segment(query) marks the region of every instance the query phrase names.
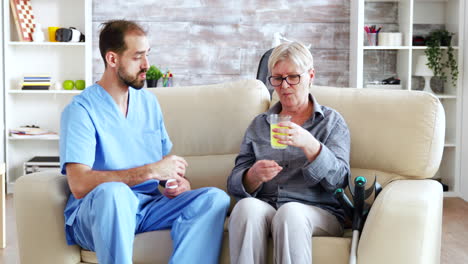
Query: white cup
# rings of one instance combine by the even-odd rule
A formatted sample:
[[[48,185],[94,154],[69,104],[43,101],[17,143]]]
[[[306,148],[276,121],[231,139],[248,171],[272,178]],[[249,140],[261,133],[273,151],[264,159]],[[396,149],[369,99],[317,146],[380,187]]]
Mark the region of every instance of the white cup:
[[[365,34],[367,46],[376,46],[377,44],[377,37],[378,33],[367,33]]]
[[[165,188],[170,189],[174,189],[178,187],[178,184],[175,184],[169,185],[169,183],[176,182],[176,179],[170,179],[168,180],[167,180],[165,184]]]

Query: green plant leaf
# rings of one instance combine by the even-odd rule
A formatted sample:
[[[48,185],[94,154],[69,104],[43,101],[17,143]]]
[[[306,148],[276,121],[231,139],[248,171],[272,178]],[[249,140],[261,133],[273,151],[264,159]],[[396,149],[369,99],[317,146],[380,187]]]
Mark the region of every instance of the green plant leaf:
[[[456,82],[458,78],[458,71],[457,62],[455,58],[453,46],[452,48],[451,43],[451,39],[454,34],[449,32],[444,29],[436,30],[431,32],[426,39],[426,44],[427,48],[425,51],[425,53],[428,58],[428,62],[427,66],[432,70],[435,76],[440,78],[445,81],[447,80],[447,75],[443,69],[448,68],[450,71],[451,79],[453,86],[456,86]],[[440,48],[441,44],[446,44],[447,48],[446,52]],[[444,52],[448,56],[444,57]]]
[[[162,76],[163,75],[161,71],[155,65],[151,65],[147,72],[146,73],[146,79],[151,80],[159,80]]]

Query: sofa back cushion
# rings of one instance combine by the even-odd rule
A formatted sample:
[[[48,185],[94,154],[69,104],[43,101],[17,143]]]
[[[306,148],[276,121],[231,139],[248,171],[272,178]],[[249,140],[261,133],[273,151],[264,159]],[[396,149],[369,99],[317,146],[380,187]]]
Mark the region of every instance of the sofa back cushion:
[[[157,97],[163,111],[166,128],[174,146],[171,153],[185,157],[189,164],[187,171],[187,176],[192,182],[192,187],[213,186],[225,189],[227,179],[234,165],[234,160],[240,149],[240,145],[247,128],[255,116],[267,110],[270,102],[268,90],[263,83],[257,80],[244,80],[220,84],[184,87],[175,87],[150,89]]]
[[[385,184],[392,179],[401,178],[432,178],[439,168],[444,145],[445,125],[445,114],[441,103],[436,97],[430,94],[416,91],[343,88],[313,86],[310,91],[320,104],[329,106],[340,112],[346,121],[351,133],[351,152],[350,163],[353,173],[358,172],[364,176],[372,176],[367,174],[376,174],[380,181]],[[272,100],[272,105],[278,101],[278,96],[274,92]],[[380,179],[382,175],[386,178]]]

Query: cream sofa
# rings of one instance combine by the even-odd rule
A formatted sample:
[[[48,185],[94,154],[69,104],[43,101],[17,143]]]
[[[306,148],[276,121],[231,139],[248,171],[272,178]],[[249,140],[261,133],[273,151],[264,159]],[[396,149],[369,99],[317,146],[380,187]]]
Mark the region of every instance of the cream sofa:
[[[322,87],[315,87],[311,90],[321,104],[328,105],[338,110],[345,117],[351,132],[351,164],[353,176],[377,177],[384,188],[374,204],[363,230],[358,250],[358,263],[405,263],[418,264],[439,263],[442,213],[442,187],[435,181],[429,180],[438,170],[443,150],[445,117],[443,108],[437,98],[427,93],[418,92]],[[167,128],[174,145],[173,153],[184,156],[190,164],[187,173],[194,188],[212,185],[226,190],[226,180],[232,168],[245,130],[252,119],[270,106],[269,93],[261,81],[247,80],[224,84],[189,87],[158,88],[153,90],[161,103]],[[63,211],[68,196],[70,192],[65,177],[53,172],[43,172],[24,176],[16,181],[14,197],[18,232],[19,254],[22,264],[37,263],[65,264],[86,263],[97,263],[94,253],[82,250],[77,246],[67,246],[65,241]],[[134,245],[134,263],[167,263],[172,250],[172,245],[169,231],[156,231],[137,235]],[[334,263],[347,263],[350,249],[350,237],[313,237],[313,264]],[[228,236],[226,229],[220,263],[229,263]]]

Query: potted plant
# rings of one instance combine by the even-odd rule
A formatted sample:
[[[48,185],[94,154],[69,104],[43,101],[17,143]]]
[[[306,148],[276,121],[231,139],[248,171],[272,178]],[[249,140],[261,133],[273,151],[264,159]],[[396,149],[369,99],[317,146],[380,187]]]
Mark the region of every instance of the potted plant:
[[[151,65],[147,72],[146,73],[146,77],[147,87],[149,88],[153,87],[157,87],[157,82],[162,76],[163,75],[161,71],[155,65]]]
[[[427,48],[425,51],[425,53],[428,58],[428,62],[427,66],[433,71],[434,75],[444,81],[447,81],[447,76],[444,70],[446,68],[450,69],[451,78],[453,86],[456,86],[456,82],[458,77],[458,71],[457,62],[455,59],[454,50],[451,44],[451,39],[454,34],[449,32],[443,28],[439,30],[432,31],[426,39],[426,44]],[[444,58],[441,46],[447,46],[446,58]]]

